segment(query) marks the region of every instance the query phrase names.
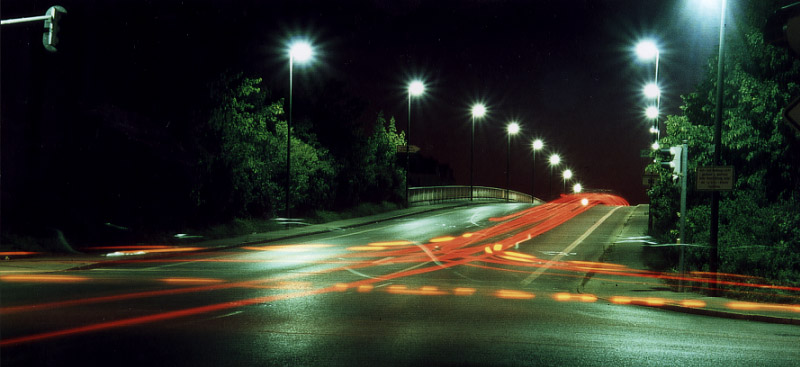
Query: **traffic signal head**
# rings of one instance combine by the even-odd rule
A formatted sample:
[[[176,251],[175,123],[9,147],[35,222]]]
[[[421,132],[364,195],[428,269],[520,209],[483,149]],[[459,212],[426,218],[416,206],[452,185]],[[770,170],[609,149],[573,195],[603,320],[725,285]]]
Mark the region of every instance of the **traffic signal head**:
[[[56,46],[58,42],[57,34],[59,30],[59,25],[58,23],[61,16],[67,12],[64,7],[56,5],[49,8],[45,14],[51,18],[45,20],[44,25],[43,44],[46,50],[52,52],[56,52]]]
[[[674,175],[680,175],[682,171],[681,163],[682,159],[682,146],[674,146],[669,148],[670,153],[673,157],[669,164],[673,169]]]
[[[673,175],[673,179],[679,177],[682,171],[682,154],[683,146],[674,146],[669,148],[659,149],[660,153],[668,153],[673,157],[668,161],[660,161],[661,164],[672,168]]]

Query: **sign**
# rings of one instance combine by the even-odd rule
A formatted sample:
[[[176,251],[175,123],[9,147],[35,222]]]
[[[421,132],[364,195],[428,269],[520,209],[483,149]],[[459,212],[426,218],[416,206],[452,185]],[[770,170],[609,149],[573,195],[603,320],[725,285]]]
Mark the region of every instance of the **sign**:
[[[417,153],[420,149],[418,146],[410,145],[411,146],[401,145],[397,145],[396,148],[396,152],[399,153],[409,153],[414,154],[412,153]]]
[[[784,111],[784,117],[796,130],[800,131],[800,96],[791,102]]]
[[[644,186],[651,187],[659,178],[659,177],[658,173],[650,172],[646,172],[644,173],[642,182]]]
[[[729,191],[733,189],[734,175],[734,166],[710,166],[708,167],[698,167],[697,172],[696,189],[700,191]]]

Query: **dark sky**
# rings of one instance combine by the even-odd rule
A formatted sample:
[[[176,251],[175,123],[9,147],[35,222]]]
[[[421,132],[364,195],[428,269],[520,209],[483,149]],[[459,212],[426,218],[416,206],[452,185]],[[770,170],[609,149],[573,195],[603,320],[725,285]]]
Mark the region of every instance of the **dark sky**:
[[[427,94],[414,102],[412,144],[422,147],[420,153],[452,166],[458,184],[469,184],[470,104],[483,100],[490,112],[476,127],[475,185],[505,187],[506,123],[513,118],[521,123],[523,132],[512,140],[511,189],[529,193],[531,186],[531,138],[542,137],[548,151],[559,152],[584,187],[615,190],[633,203],[647,202],[641,176],[646,162],[639,154],[651,144],[642,111],[646,103],[639,89],[652,75],[653,64],[637,62],[631,49],[638,39],[653,36],[662,47],[659,77],[664,88],[663,109],[668,114],[679,114],[680,95],[687,93],[702,79],[708,58],[716,50],[717,18],[698,19],[685,10],[687,0],[393,1],[187,1],[169,0],[143,1],[65,0],[57,2],[66,8],[58,54],[46,54],[41,44],[41,23],[2,26],[2,114],[5,138],[19,131],[29,113],[32,94],[44,99],[42,119],[57,119],[60,128],[48,129],[46,134],[66,134],[82,111],[110,105],[135,113],[162,129],[180,129],[181,122],[190,120],[193,107],[207,96],[206,84],[227,69],[263,76],[275,99],[288,95],[288,69],[285,44],[291,37],[308,37],[316,47],[315,63],[295,69],[295,119],[302,119],[314,96],[333,80],[342,84],[345,92],[365,102],[366,110],[359,120],[366,125],[381,110],[397,119],[399,127],[405,129],[407,118],[406,83],[414,76],[427,81]],[[53,2],[37,1],[2,1],[2,19],[41,15]],[[545,154],[537,155],[537,196],[547,196]]]

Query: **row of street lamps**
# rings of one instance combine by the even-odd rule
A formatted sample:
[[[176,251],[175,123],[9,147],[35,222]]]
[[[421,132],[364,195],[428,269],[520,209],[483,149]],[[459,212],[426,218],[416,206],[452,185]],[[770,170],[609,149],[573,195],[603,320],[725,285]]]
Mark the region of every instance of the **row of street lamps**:
[[[658,149],[658,144],[657,142],[660,137],[660,128],[659,123],[661,90],[658,83],[658,79],[660,52],[656,44],[650,40],[645,40],[637,44],[635,50],[639,59],[643,61],[654,61],[655,66],[654,77],[653,81],[645,85],[644,92],[645,97],[649,99],[648,105],[645,110],[646,117],[654,121],[650,129],[650,133],[653,134],[653,149]]]
[[[291,132],[293,109],[293,72],[295,63],[305,63],[313,59],[313,49],[307,41],[295,41],[290,44],[288,49],[289,67],[289,107],[287,123],[287,144],[285,202],[285,218],[290,218],[291,188]],[[425,84],[420,80],[413,80],[408,85],[408,120],[405,149],[406,155],[405,169],[406,173],[405,192],[406,202],[409,197],[409,179],[411,128],[411,114],[413,98],[422,96],[425,92]],[[470,146],[470,200],[474,199],[474,142],[475,122],[486,115],[487,109],[485,105],[478,103],[471,107],[472,122]],[[510,163],[511,137],[519,133],[521,129],[520,124],[516,121],[511,121],[507,126],[507,156],[506,179],[506,191],[505,196],[507,201],[509,200],[510,176]],[[536,152],[544,148],[544,143],[540,138],[532,141],[533,161],[531,195],[535,195],[535,176]],[[549,157],[550,173],[550,187],[548,195],[552,198],[552,184],[553,168],[561,164],[561,157],[554,153]],[[566,181],[573,179],[573,172],[569,169],[565,169],[562,173],[564,193],[566,190]],[[573,187],[573,192],[580,192],[582,188],[581,184],[577,183]]]
[[[703,0],[694,2],[699,3],[707,8],[713,7],[719,11],[719,36],[716,85],[713,136],[713,157],[711,163],[713,167],[721,165],[721,153],[722,149],[721,138],[721,130],[723,109],[724,67],[725,37],[727,0]],[[655,100],[655,104],[647,107],[646,114],[648,118],[653,119],[654,123],[650,131],[655,135],[652,145],[652,149],[659,150],[660,127],[658,123],[661,91],[658,86],[659,54],[658,48],[653,41],[644,41],[636,45],[636,53],[641,60],[655,60],[655,69],[654,82],[645,86],[645,94],[651,101]],[[717,273],[719,265],[718,242],[719,218],[719,208],[720,194],[718,190],[712,190],[711,195],[709,237],[709,269],[711,273]],[[685,241],[683,231],[682,229],[680,241]],[[716,293],[716,288],[712,288],[712,292]]]
[[[473,200],[474,182],[474,135],[476,119],[484,117],[487,111],[487,107],[480,102],[472,106],[471,111],[472,112],[470,162],[470,199]],[[510,176],[510,163],[511,137],[519,133],[521,129],[520,124],[516,121],[510,121],[506,127],[507,133],[507,156],[506,179],[506,192],[505,196],[507,201],[509,200]],[[540,139],[535,139],[532,143],[533,160],[532,173],[532,182],[531,195],[535,196],[535,178],[536,152],[544,147],[544,142]],[[550,169],[550,188],[548,196],[552,198],[552,181],[553,167],[557,166],[561,163],[561,159],[559,155],[554,153],[549,157]],[[564,191],[566,191],[566,181],[572,179],[573,175],[571,169],[567,169],[562,172],[564,187]],[[576,184],[573,188],[573,192],[580,192],[581,188],[581,184]]]

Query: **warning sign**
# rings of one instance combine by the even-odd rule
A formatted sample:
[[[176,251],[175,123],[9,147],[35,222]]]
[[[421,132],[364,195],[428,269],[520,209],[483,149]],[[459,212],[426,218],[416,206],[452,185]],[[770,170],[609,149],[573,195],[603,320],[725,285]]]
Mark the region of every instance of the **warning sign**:
[[[711,166],[709,167],[698,167],[697,172],[696,189],[700,191],[729,191],[733,189],[734,175],[734,166]]]

